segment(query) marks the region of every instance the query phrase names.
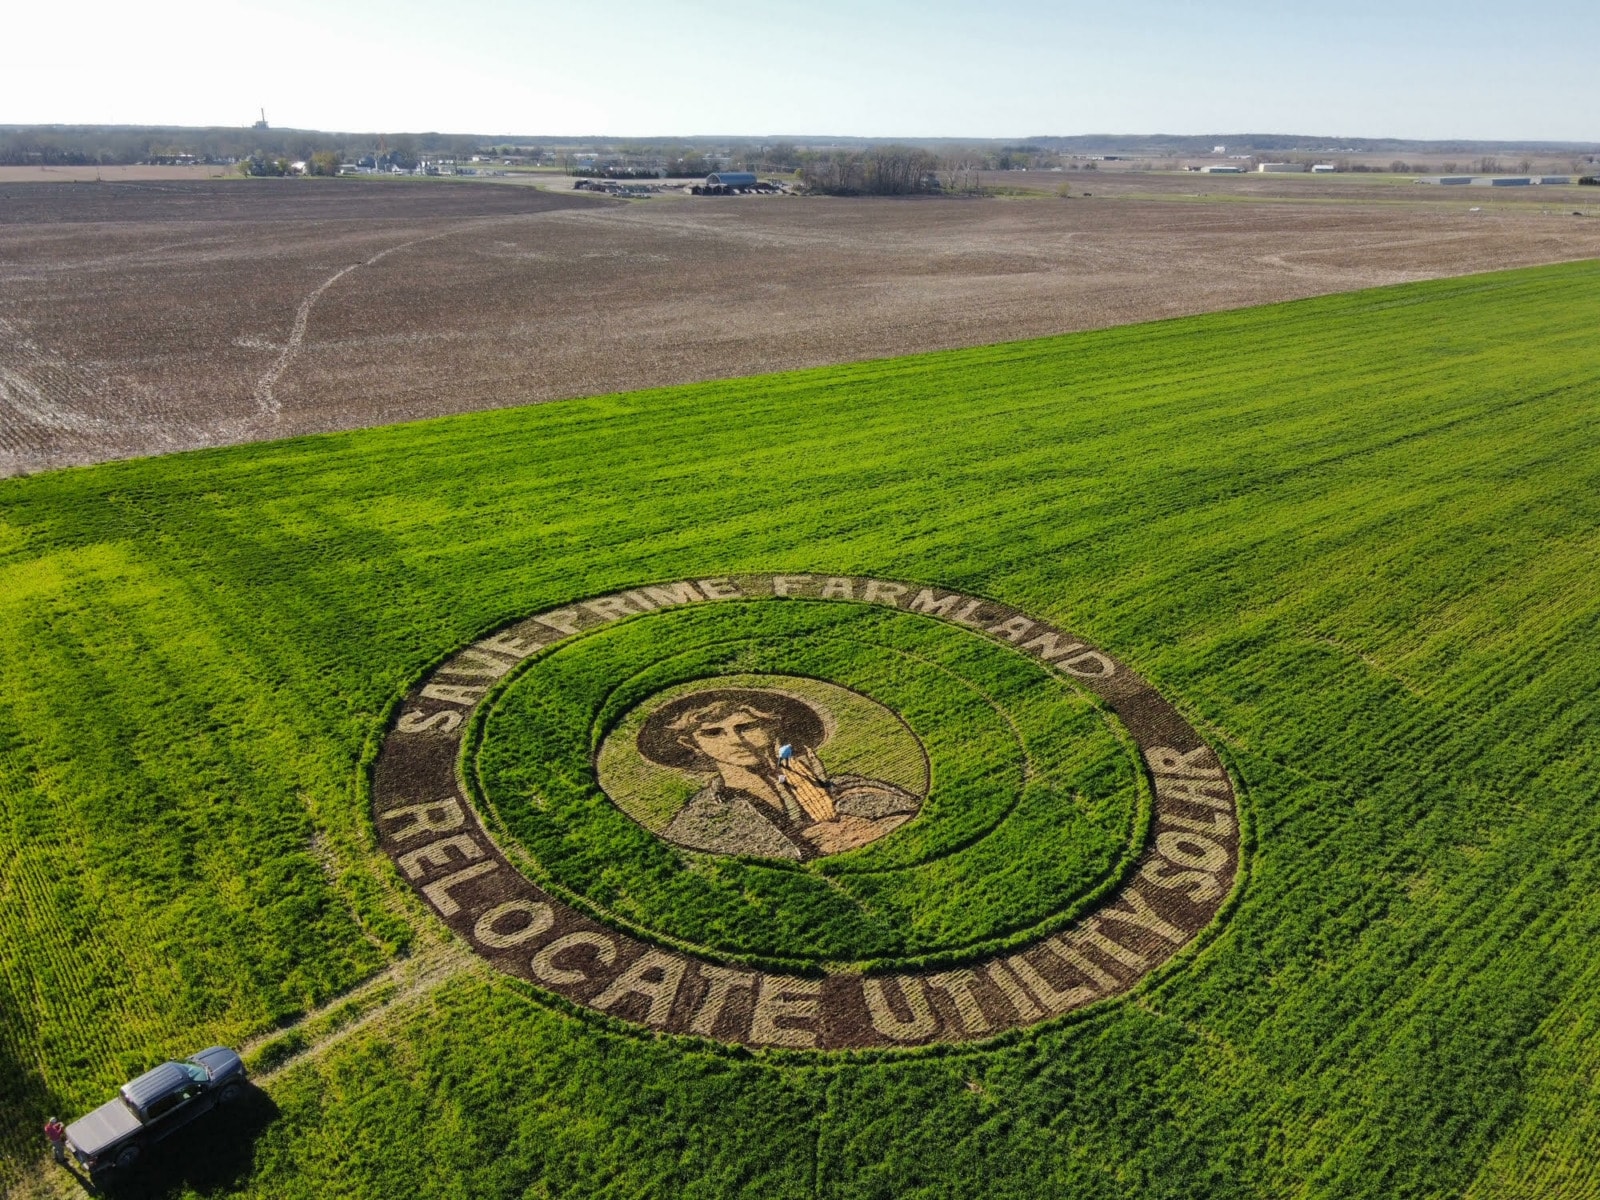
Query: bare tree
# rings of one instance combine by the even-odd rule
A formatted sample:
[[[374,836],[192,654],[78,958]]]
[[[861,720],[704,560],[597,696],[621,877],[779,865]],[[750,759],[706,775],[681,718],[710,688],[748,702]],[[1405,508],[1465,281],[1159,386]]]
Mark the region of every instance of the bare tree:
[[[800,170],[802,184],[807,191],[833,195],[859,194],[864,188],[864,157],[858,152],[834,151],[835,152],[806,154]]]
[[[917,148],[897,145],[875,147],[868,152],[866,166],[866,184],[868,193],[879,195],[907,195],[938,190],[937,161],[931,153]]]
[[[801,167],[801,179],[806,190],[822,194],[845,195],[863,194],[878,195],[906,195],[939,191],[940,187],[937,171],[939,161],[929,152],[911,147],[886,145],[859,152],[838,151],[807,156]]]
[[[968,153],[957,153],[947,157],[942,167],[941,178],[943,190],[953,193],[972,195],[982,192],[981,175],[981,161]]]

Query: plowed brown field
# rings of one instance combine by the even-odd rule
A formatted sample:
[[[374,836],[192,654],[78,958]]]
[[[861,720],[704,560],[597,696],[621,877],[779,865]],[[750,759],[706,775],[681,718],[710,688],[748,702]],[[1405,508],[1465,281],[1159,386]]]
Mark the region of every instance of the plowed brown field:
[[[483,183],[356,181],[0,182],[0,474],[618,390],[1014,339],[1411,280],[1600,255],[1600,214],[1587,188],[1528,189],[1517,195],[1319,181],[1271,182],[1101,174],[1069,177],[1094,198],[851,200],[788,197],[619,201]]]

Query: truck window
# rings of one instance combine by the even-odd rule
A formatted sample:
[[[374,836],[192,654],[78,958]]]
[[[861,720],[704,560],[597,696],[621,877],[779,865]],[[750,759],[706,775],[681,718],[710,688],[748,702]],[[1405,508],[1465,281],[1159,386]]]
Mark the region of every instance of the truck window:
[[[157,1099],[148,1106],[145,1113],[145,1119],[150,1122],[167,1114],[180,1104],[187,1096],[187,1091],[178,1091]]]

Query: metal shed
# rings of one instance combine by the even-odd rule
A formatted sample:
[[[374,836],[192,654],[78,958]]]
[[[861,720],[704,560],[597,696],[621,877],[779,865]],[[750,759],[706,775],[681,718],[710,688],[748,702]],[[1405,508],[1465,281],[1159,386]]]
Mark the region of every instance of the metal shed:
[[[748,188],[753,186],[758,182],[757,177],[754,173],[746,172],[721,172],[708,175],[704,186],[710,188]]]

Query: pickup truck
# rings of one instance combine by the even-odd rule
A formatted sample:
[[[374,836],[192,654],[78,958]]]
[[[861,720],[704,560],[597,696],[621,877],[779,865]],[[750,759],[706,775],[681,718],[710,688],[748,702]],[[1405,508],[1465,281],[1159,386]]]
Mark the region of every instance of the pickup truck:
[[[218,1045],[201,1051],[182,1062],[167,1061],[123,1085],[118,1096],[65,1128],[68,1151],[96,1178],[132,1168],[147,1147],[162,1139],[220,1103],[231,1103],[242,1094],[246,1071],[237,1052]]]

